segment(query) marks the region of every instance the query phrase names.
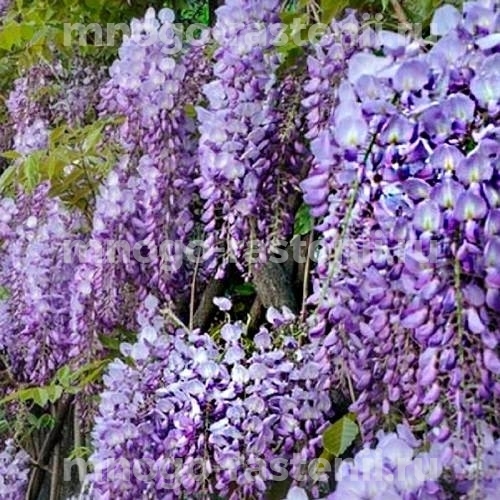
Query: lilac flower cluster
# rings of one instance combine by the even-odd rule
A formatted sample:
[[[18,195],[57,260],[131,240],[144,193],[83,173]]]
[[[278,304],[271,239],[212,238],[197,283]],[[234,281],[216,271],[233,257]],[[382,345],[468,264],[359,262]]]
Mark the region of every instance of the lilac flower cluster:
[[[244,329],[240,323],[225,323],[220,330],[220,343],[216,343],[210,336],[196,331],[189,332],[164,326],[165,320],[154,313],[158,302],[149,295],[138,318],[141,328],[137,344],[122,344],[122,353],[134,361],[132,366],[119,360],[112,363],[104,379],[105,385],[93,434],[94,453],[90,459],[96,471],[91,477],[90,488],[102,498],[144,498],[150,496],[165,498],[207,498],[210,493],[227,498],[261,498],[273,473],[272,460],[280,457],[290,460],[291,475],[299,474],[299,461],[314,458],[321,443],[321,432],[333,414],[327,386],[329,367],[324,361],[321,352],[300,347],[292,337],[283,338],[281,347],[276,347],[270,332],[264,327],[256,334],[253,353],[245,351],[243,341]],[[113,473],[113,467],[120,467],[119,458],[140,468],[126,480],[123,475]],[[155,467],[155,473],[145,480],[146,465]]]
[[[436,12],[433,25],[436,34],[443,35],[428,52],[395,36],[389,51],[379,44],[351,55],[345,76],[338,87],[338,100],[327,127],[310,144],[318,165],[324,165],[324,174],[313,168],[303,187],[316,215],[322,216],[316,229],[322,233],[325,243],[319,257],[311,302],[317,310],[311,319],[310,335],[315,338],[328,334],[322,341],[336,358],[341,358],[359,394],[353,406],[368,438],[381,416],[403,411],[410,420],[424,419],[431,430],[430,440],[446,441],[454,432],[460,439],[474,442],[477,418],[495,426],[495,410],[500,394],[498,344],[500,329],[497,318],[499,286],[498,210],[500,195],[498,115],[500,107],[497,22],[499,15],[497,3],[467,2],[463,16],[450,6]],[[324,189],[327,178],[333,179],[333,191]]]
[[[58,82],[59,84],[57,101],[51,107],[51,112],[53,116],[50,122],[52,126],[59,120],[71,127],[77,127],[85,124],[94,117],[93,115],[98,104],[99,96],[99,90],[105,81],[106,71],[103,66],[97,66],[82,58],[76,58],[72,60],[69,68],[62,68],[62,74],[58,75]],[[54,117],[58,117],[56,121]]]
[[[153,291],[165,301],[181,301],[189,287],[189,270],[182,258],[181,248],[173,245],[163,246],[164,241],[187,243],[194,224],[192,210],[196,200],[193,183],[197,163],[194,120],[186,109],[187,103],[196,104],[201,95],[197,89],[210,74],[202,53],[194,47],[177,59],[171,56],[173,47],[178,47],[180,41],[173,25],[173,12],[167,9],[158,12],[149,8],[143,20],[132,20],[131,37],[125,38],[117,59],[110,68],[111,77],[101,90],[100,113],[105,116],[123,116],[125,120],[118,130],[118,139],[126,152],[102,186],[96,200],[90,246],[78,269],[73,298],[74,328],[88,327],[108,330],[120,325],[132,326],[136,301]],[[142,260],[126,254],[103,255],[102,249],[110,241],[118,242],[125,239],[131,249],[139,247]],[[150,37],[162,30],[154,44],[142,44],[143,37]]]
[[[14,149],[21,154],[29,154],[37,150],[46,148],[48,144],[48,127],[50,115],[49,106],[51,105],[41,98],[40,93],[49,86],[51,79],[50,67],[43,65],[38,65],[29,69],[25,75],[17,79],[7,101],[7,106],[14,129]]]
[[[272,172],[268,179],[262,183],[260,195],[263,199],[268,200],[268,206],[261,205],[264,209],[259,216],[262,227],[266,226],[268,244],[271,250],[274,242],[287,241],[292,233],[293,225],[293,216],[297,206],[297,193],[300,192],[299,183],[304,177],[307,171],[311,160],[311,156],[306,144],[305,134],[306,126],[306,119],[301,103],[304,96],[304,78],[291,73],[283,76],[276,89],[276,101],[274,106],[275,124],[274,135],[270,137],[270,147],[268,157],[272,167]]]
[[[421,443],[413,436],[408,426],[400,424],[396,433],[385,434],[381,432],[377,434],[378,443],[375,448],[365,447],[355,455],[352,461],[344,461],[337,472],[338,483],[335,492],[329,496],[327,500],[339,500],[347,498],[354,500],[388,498],[393,499],[416,500],[432,499],[443,500],[448,498],[438,480],[443,472],[442,463],[432,452],[418,452],[418,448]]]
[[[0,201],[0,285],[6,289],[7,297],[0,301],[0,349],[6,356],[11,374],[18,383],[45,384],[58,368],[81,355],[86,344],[86,340],[82,332],[70,332],[70,314],[68,300],[73,274],[72,265],[64,260],[64,241],[78,239],[83,223],[79,216],[66,210],[59,200],[48,197],[48,185],[42,184],[32,193],[17,194],[16,200],[5,198]]]
[[[314,52],[308,56],[307,63],[308,77],[304,86],[306,96],[302,102],[308,123],[307,138],[311,141],[317,138],[321,131],[328,127],[332,111],[337,103],[337,91],[339,80],[345,73],[347,63],[351,55],[359,49],[359,42],[356,38],[350,39],[349,35],[358,33],[361,27],[356,12],[350,11],[342,20],[332,20],[329,26],[329,31],[310,49]],[[336,37],[337,32],[341,34],[342,38]]]
[[[478,422],[477,444],[454,438],[445,443],[435,443],[431,449],[432,454],[438,458],[448,472],[448,477],[443,473],[444,484],[449,483],[448,488],[453,491],[453,498],[478,498],[492,500],[498,495],[500,484],[500,439],[492,434],[490,427],[483,422]],[[471,451],[475,451],[474,456]]]
[[[218,45],[214,58],[214,79],[203,88],[209,104],[204,107],[198,107],[200,175],[197,182],[204,205],[202,219],[206,236],[205,259],[209,268],[218,268],[222,273],[230,255],[234,256],[238,265],[247,271],[248,257],[245,252],[252,240],[268,242],[285,231],[289,220],[285,219],[284,229],[277,227],[282,219],[282,210],[276,211],[272,201],[281,195],[286,198],[295,177],[293,170],[288,174],[287,158],[280,157],[280,149],[276,140],[279,135],[280,118],[276,111],[276,101],[280,95],[276,86],[276,72],[279,61],[269,33],[269,25],[278,20],[279,1],[246,2],[239,0],[230,0],[216,11],[218,19],[212,33]],[[219,246],[225,249],[221,263],[213,250]],[[266,258],[264,249],[259,255],[261,261]],[[284,86],[281,91],[289,91],[289,86]]]
[[[396,432],[389,433],[377,432],[377,445],[373,448],[366,445],[351,459],[344,460],[335,474],[337,484],[334,491],[323,500],[362,500],[387,498],[397,500],[444,500],[477,498],[492,500],[497,497],[500,478],[500,439],[495,440],[486,425],[481,426],[481,452],[471,460],[465,448],[469,445],[464,440],[453,440],[446,444],[436,443],[427,451],[422,451],[422,441],[415,438],[407,424],[399,424]],[[308,500],[309,496],[304,489],[292,486],[285,500]]]
[[[4,16],[10,7],[11,3],[11,0],[0,0],[0,22],[2,22],[3,21],[2,17]]]
[[[136,344],[121,344],[122,357],[109,366],[92,437],[94,471],[90,477],[88,498],[263,498],[274,475],[273,460],[287,459],[294,486],[287,500],[308,498],[300,484],[319,497],[319,486],[302,479],[303,465],[317,456],[322,446],[321,434],[335,416],[329,391],[349,384],[365,444],[371,443],[379,426],[393,428],[395,421],[421,425],[426,453],[404,424],[391,434],[379,433],[376,449],[364,448],[337,473],[342,476],[331,498],[494,498],[500,486],[500,452],[497,411],[500,400],[500,5],[496,0],[466,1],[462,13],[449,5],[436,10],[431,29],[437,42],[427,45],[384,30],[356,42],[361,25],[357,13],[349,12],[309,51],[306,80],[290,74],[278,81],[280,61],[267,30],[278,18],[279,0],[230,0],[218,10],[213,34],[218,46],[211,61],[200,46],[181,50],[172,10],[148,10],[143,20],[134,20],[100,93],[98,113],[124,119],[102,139],[117,140],[125,151],[96,194],[90,228],[49,194],[48,184],[0,201],[0,351],[16,383],[45,384],[58,368],[99,354],[98,335],[121,327],[140,332]],[[231,255],[246,274],[250,269],[246,253],[254,239],[263,242],[261,261],[272,248],[273,239],[289,236],[295,202],[304,167],[310,168],[300,187],[322,239],[308,304],[315,308],[308,320],[309,341],[303,344],[293,334],[302,328],[289,311],[268,310],[270,328],[262,327],[251,340],[243,324],[227,320],[210,335],[168,322],[160,314],[164,305],[172,311],[187,298],[195,271],[183,257],[183,249],[163,242],[186,244],[200,227],[205,234],[207,267],[200,272],[222,274]],[[92,93],[103,76],[78,62],[68,74],[62,67],[36,66],[17,81],[7,103],[15,131],[14,148],[24,156],[47,146],[49,128],[62,119],[79,126],[95,103]],[[0,498],[18,498],[25,482],[24,455],[9,442],[0,456]],[[67,241],[84,243],[76,271],[65,253]],[[124,242],[141,253],[142,260],[116,247],[106,254],[108,244]],[[54,72],[63,77],[63,97],[45,91],[53,84]],[[227,319],[233,303],[223,296],[212,300]],[[215,251],[222,245],[227,254],[219,261]],[[21,471],[13,483],[13,466]],[[155,44],[141,43],[156,36]]]
[[[17,447],[13,440],[8,439],[3,445],[0,451],[0,500],[18,500],[25,497],[29,476],[29,457],[27,453]]]
[[[65,68],[61,62],[57,60],[50,64],[40,64],[32,66],[24,75],[15,80],[14,87],[7,100],[7,106],[14,131],[14,142],[13,147],[17,152],[26,155],[40,149],[45,149],[48,145],[49,128],[64,122],[72,126],[78,126],[83,124],[88,114],[96,105],[95,98],[99,86],[103,79],[103,70],[90,65],[83,59],[75,59],[72,63],[70,69]]]

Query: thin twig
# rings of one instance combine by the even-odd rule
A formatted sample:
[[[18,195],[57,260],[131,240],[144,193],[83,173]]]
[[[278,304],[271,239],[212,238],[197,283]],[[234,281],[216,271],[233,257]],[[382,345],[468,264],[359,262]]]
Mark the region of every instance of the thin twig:
[[[80,401],[76,399],[74,407],[73,429],[74,437],[74,446],[76,450],[82,446],[81,436],[80,417]]]
[[[48,432],[41,448],[39,456],[37,458],[37,466],[32,471],[26,493],[26,500],[37,500],[43,481],[45,470],[45,466],[47,466],[52,452],[59,441],[64,422],[71,406],[73,400],[73,396],[60,400],[58,407],[54,426]]]
[[[73,410],[73,424],[74,450],[80,450],[82,446],[82,441],[81,424],[80,420],[81,418],[80,405],[80,401],[76,398]],[[86,472],[85,470],[85,466],[78,461],[77,463],[78,467],[79,480],[84,480]]]
[[[391,4],[394,10],[394,12],[395,16],[399,23],[403,25],[406,29],[411,31],[412,27],[408,20],[408,19],[399,1],[400,0],[391,0]]]
[[[316,0],[313,0],[307,3],[307,13],[309,18],[317,24],[321,23],[320,9],[321,8],[317,5]]]
[[[58,491],[59,487],[60,450],[60,443],[57,443],[54,448],[53,453],[52,473],[51,476],[50,489],[49,500],[57,500]]]
[[[194,306],[196,291],[196,281],[201,255],[201,251],[197,256],[192,279],[190,294],[189,322],[189,330],[192,331],[194,327],[194,317],[195,313]]]
[[[352,403],[354,403],[356,399],[354,390],[351,377],[350,376],[349,372],[346,367],[344,361],[342,361],[342,367],[347,380],[348,387],[351,400]]]
[[[177,326],[185,330],[188,334],[192,332],[191,331],[188,327],[170,308],[166,307],[161,312],[168,316],[168,317],[175,322]]]
[[[305,264],[303,277],[302,298],[302,304],[300,314],[300,318],[302,322],[305,318],[306,308],[306,303],[308,296],[308,281],[310,269],[311,254],[313,237],[313,232],[311,232],[308,237],[307,245],[306,260]]]

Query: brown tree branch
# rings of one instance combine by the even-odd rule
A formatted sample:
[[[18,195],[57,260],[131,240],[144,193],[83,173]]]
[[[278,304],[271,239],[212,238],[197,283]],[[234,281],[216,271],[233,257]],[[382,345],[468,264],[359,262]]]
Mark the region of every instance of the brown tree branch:
[[[212,313],[215,307],[213,300],[215,297],[223,295],[225,286],[224,280],[220,280],[212,279],[207,285],[201,297],[200,302],[193,317],[193,327],[203,329],[208,326]]]
[[[52,452],[60,440],[61,436],[61,432],[67,415],[70,409],[73,399],[73,395],[60,400],[56,414],[54,427],[50,429],[46,436],[37,459],[37,464],[32,471],[26,495],[26,500],[37,500],[42,486],[46,471],[45,468],[49,465]]]
[[[282,265],[272,262],[268,262],[256,269],[253,281],[259,298],[265,308],[274,307],[278,309],[286,305],[292,312],[297,313],[298,309],[290,277],[285,271]]]

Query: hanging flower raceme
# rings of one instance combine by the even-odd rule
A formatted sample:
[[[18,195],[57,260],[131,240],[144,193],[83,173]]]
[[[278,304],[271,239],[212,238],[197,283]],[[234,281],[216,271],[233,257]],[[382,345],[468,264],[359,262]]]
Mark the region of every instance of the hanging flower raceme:
[[[196,92],[196,84],[202,85],[209,72],[202,52],[191,47],[186,54],[173,24],[173,12],[165,8],[157,13],[149,8],[144,19],[131,21],[131,37],[125,37],[119,56],[110,69],[111,78],[101,91],[100,113],[104,116],[122,116],[124,120],[117,132],[117,139],[126,152],[104,183],[97,197],[89,250],[77,272],[78,283],[73,297],[74,325],[90,322],[106,330],[133,322],[135,303],[153,291],[165,301],[181,302],[189,286],[192,266],[184,257],[184,248],[189,241],[194,224],[192,210],[196,200],[193,181],[197,167],[194,119],[187,108],[195,106],[202,95]],[[196,63],[197,77],[186,73]],[[189,81],[189,92],[184,88]]]
[[[37,384],[45,384],[60,367],[78,359],[84,352],[87,342],[83,332],[71,331],[68,299],[74,272],[73,268],[76,246],[82,239],[80,231],[83,227],[83,220],[78,214],[67,211],[59,200],[48,197],[48,185],[42,184],[32,193],[19,193],[15,200],[6,198],[1,201],[1,218],[0,235],[1,245],[0,281],[5,296],[0,302],[2,312],[0,316],[0,349],[5,353],[9,370],[16,381]]]
[[[448,498],[458,498],[462,499],[477,498],[492,500],[496,497],[500,483],[500,439],[495,438],[490,427],[486,423],[479,421],[477,425],[477,431],[474,439],[479,439],[479,446],[474,446],[471,442],[454,437],[445,443],[434,443],[430,450],[433,456],[442,464],[444,472],[441,478],[442,482],[449,491]],[[470,453],[474,447],[475,454]]]
[[[437,456],[432,452],[418,452],[418,448],[421,443],[414,437],[407,426],[400,424],[396,433],[378,433],[377,438],[378,442],[375,448],[365,447],[355,455],[353,460],[342,463],[336,475],[338,482],[334,493],[327,497],[328,500],[340,500],[346,498],[354,500],[384,498],[407,500],[414,499],[431,499],[445,500],[449,497],[438,481],[443,471],[443,465]]]
[[[276,88],[275,123],[274,136],[270,137],[270,142],[268,155],[272,168],[266,181],[262,183],[260,195],[264,200],[270,200],[269,206],[261,204],[262,209],[258,217],[257,226],[260,231],[265,231],[268,236],[267,245],[272,249],[274,243],[288,241],[293,229],[293,217],[298,205],[299,182],[306,174],[311,158],[305,140],[306,118],[301,104],[304,93],[303,88],[303,77],[292,73],[282,77]],[[261,260],[266,259],[266,252],[260,252]]]
[[[43,89],[49,86],[51,81],[51,72],[48,66],[41,65],[30,68],[25,76],[18,78],[14,83],[14,88],[11,92],[7,101],[7,106],[14,129],[14,149],[21,154],[29,154],[37,150],[46,148],[48,144],[48,131],[50,115],[49,108],[54,99],[49,98],[49,102],[43,102],[39,95]]]
[[[245,352],[243,340],[243,326],[238,323],[225,323],[220,330],[221,345],[205,334],[164,327],[164,318],[154,315],[158,301],[149,296],[138,319],[141,329],[137,344],[122,346],[122,352],[133,360],[133,366],[117,360],[111,364],[104,379],[105,386],[93,434],[94,452],[91,459],[95,472],[91,476],[89,487],[93,494],[112,497],[118,495],[124,499],[142,497],[181,498],[185,496],[205,498],[211,493],[227,498],[262,498],[270,480],[274,477],[277,458],[282,458],[294,478],[304,471],[299,467],[314,458],[321,444],[321,431],[328,423],[332,409],[325,381],[329,370],[320,353],[301,347],[291,337],[283,339],[282,347],[276,347],[268,330],[263,327],[255,338],[255,352]],[[129,467],[130,480],[125,480],[117,469]]]
[[[489,26],[479,14],[485,8],[471,1],[460,23],[446,31],[438,10],[433,28],[447,33],[425,54],[415,47],[402,44],[400,51],[375,54],[367,50],[354,54],[349,60],[347,76],[338,88],[339,100],[332,117],[333,128],[322,132],[311,146],[317,161],[325,162],[336,178],[335,191],[312,205],[328,209],[317,227],[325,241],[317,266],[317,279],[311,301],[317,308],[310,331],[314,337],[329,332],[324,341],[335,357],[340,356],[358,391],[358,399],[351,409],[355,410],[368,438],[381,416],[402,409],[410,420],[425,419],[429,427],[431,440],[446,441],[453,433],[466,442],[474,442],[478,417],[495,426],[495,406],[499,396],[498,344],[500,329],[496,315],[498,310],[497,257],[499,182],[497,107],[500,98],[495,87],[484,92],[472,83],[479,73],[495,79],[495,72],[488,69],[498,56],[482,46],[482,37]],[[449,49],[462,50],[465,57],[449,63]],[[489,6],[491,18],[498,16],[498,5]],[[473,456],[478,450],[473,444],[468,451]],[[303,183],[314,183],[314,176]]]
[[[105,67],[96,65],[81,57],[78,57],[71,61],[69,68],[62,68],[62,74],[57,74],[59,84],[57,101],[52,105],[50,110],[53,116],[50,121],[52,127],[59,121],[66,123],[71,127],[78,127],[87,124],[89,120],[94,118],[95,113],[99,100],[99,90],[106,78],[106,71]]]
[[[206,241],[204,258],[211,269],[220,265],[221,272],[231,257],[241,269],[247,269],[248,250],[253,242],[259,242],[259,252],[252,251],[251,259],[257,253],[264,261],[272,235],[282,235],[284,231],[276,226],[282,217],[281,212],[276,214],[272,199],[290,191],[289,184],[295,182],[296,172],[289,172],[286,158],[280,158],[273,140],[279,134],[280,118],[276,110],[276,73],[279,63],[274,47],[271,26],[278,21],[279,2],[269,1],[248,2],[232,0],[217,10],[217,21],[212,33],[219,46],[214,55],[214,79],[203,88],[209,105],[198,108],[199,129],[201,134],[199,152],[201,174],[197,181],[202,199],[205,201],[202,219],[205,225]],[[290,217],[285,217],[286,228]]]
[[[30,459],[27,453],[23,450],[17,447],[13,440],[8,439],[0,450],[0,498],[3,500],[17,500],[25,497],[29,479],[30,463]]]
[[[0,16],[4,16],[4,15],[8,10],[10,6],[11,2],[11,0],[1,0],[0,3]],[[0,21],[2,20],[0,17]]]
[[[72,126],[78,126],[84,124],[89,114],[93,113],[96,103],[96,98],[98,87],[103,80],[104,73],[102,68],[95,67],[83,59],[73,60],[70,68],[66,68],[57,58],[55,62],[35,65],[28,70],[20,77],[15,80],[13,89],[10,93],[7,102],[7,106],[14,131],[13,148],[19,153],[26,155],[38,150],[47,148],[50,128],[54,128],[62,123],[66,123]]]
[[[132,33],[130,39],[125,39],[119,53],[120,57],[110,68],[111,79],[102,91],[101,110],[103,114],[124,115],[125,121],[120,128],[119,139],[131,156],[131,161],[123,162],[118,168],[125,165],[125,172],[118,173],[120,186],[124,190],[129,190],[136,198],[130,214],[123,214],[126,237],[130,245],[143,243],[143,262],[132,259],[130,271],[145,294],[149,288],[168,299],[185,290],[187,280],[181,245],[186,244],[193,224],[191,211],[194,193],[193,184],[195,165],[195,152],[193,119],[188,116],[185,108],[187,104],[183,99],[185,81],[190,78],[181,57],[181,42],[173,27],[174,17],[172,10],[164,9],[159,12],[157,17],[153,9],[149,9],[143,21],[134,20],[131,25]],[[193,106],[199,97],[192,94]]]
[[[326,496],[324,500],[350,499],[359,500],[388,498],[396,500],[429,500],[433,499],[446,500],[478,498],[492,500],[496,498],[499,486],[500,454],[500,440],[495,440],[486,425],[481,427],[481,452],[472,459],[467,453],[467,443],[463,441],[453,440],[453,453],[448,446],[437,442],[424,452],[422,441],[415,438],[407,424],[398,424],[396,432],[386,433],[381,431],[377,433],[377,444],[373,448],[366,444],[353,458],[345,460],[335,472],[336,486],[334,492]],[[304,489],[292,486],[285,500],[308,500],[310,497]]]

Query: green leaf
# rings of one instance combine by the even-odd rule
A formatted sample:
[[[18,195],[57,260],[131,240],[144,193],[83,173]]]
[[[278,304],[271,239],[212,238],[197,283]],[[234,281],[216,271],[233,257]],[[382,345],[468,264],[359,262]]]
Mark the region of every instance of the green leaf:
[[[44,407],[49,402],[54,403],[61,397],[64,391],[63,387],[59,385],[49,385],[51,386],[31,387],[16,391],[10,394],[6,397],[0,400],[0,405],[16,400],[23,402],[30,402],[32,401],[40,407]]]
[[[2,286],[0,286],[0,300],[6,300],[8,299],[10,295],[9,291],[6,287]]]
[[[94,149],[97,144],[102,136],[102,130],[104,126],[101,122],[97,127],[93,128],[87,135],[83,143],[83,151],[86,153]]]
[[[21,155],[21,154],[16,151],[12,150],[8,150],[10,151],[5,151],[0,153],[0,156],[9,160],[14,160],[22,156]]]
[[[50,132],[49,140],[50,146],[51,147],[55,146],[58,141],[67,133],[66,126],[67,125],[62,125],[57,127]]]
[[[11,165],[0,175],[0,193],[5,193],[12,185],[16,176],[17,172],[17,165]]]
[[[57,381],[64,387],[71,385],[71,371],[69,367],[70,366],[65,365],[59,369],[54,377],[56,381]]]
[[[0,434],[4,434],[3,433],[8,431],[10,427],[9,423],[8,421],[4,419],[0,419]]]
[[[326,451],[335,457],[340,457],[355,440],[359,433],[359,429],[356,423],[348,416],[344,416],[326,429],[323,435],[323,446]]]
[[[40,163],[39,160],[39,156],[36,154],[31,154],[25,161],[23,167],[23,171],[26,178],[26,186],[30,189],[34,188],[38,183],[40,178],[39,167]]]
[[[99,340],[103,346],[104,347],[112,351],[119,352],[120,344],[121,342],[119,338],[113,336],[107,335],[99,335]]]
[[[13,46],[18,44],[22,39],[22,35],[21,31],[20,26],[16,21],[12,21],[1,28],[0,33],[0,48],[9,51],[11,50]]]
[[[38,387],[33,389],[33,394],[31,398],[38,406],[43,407],[48,403],[49,399],[49,392],[46,388],[40,387]]]
[[[27,41],[31,40],[37,31],[37,27],[33,24],[23,23],[20,27],[20,31],[21,37],[23,41]]]
[[[255,294],[256,293],[254,285],[250,283],[242,283],[244,284],[237,285],[233,288],[235,295],[240,296],[250,296]]]
[[[45,413],[39,417],[38,422],[39,427],[37,428],[44,429],[42,428],[49,429],[55,426],[55,419],[52,415]]]
[[[321,12],[321,23],[329,24],[332,19],[340,14],[349,4],[349,0],[321,0],[320,4]]]
[[[33,428],[37,430],[44,429],[49,429],[53,427],[55,423],[54,417],[49,414],[45,413],[38,417],[32,413],[27,413],[27,421],[29,425]]]
[[[49,386],[46,390],[48,399],[51,403],[55,403],[58,399],[59,400],[62,395],[64,391],[62,386],[58,385],[52,385],[54,386]]]
[[[92,451],[89,447],[81,446],[74,448],[69,455],[68,460],[73,460],[77,458],[85,458],[89,457]]]
[[[310,214],[309,207],[303,203],[298,210],[295,218],[294,231],[294,235],[302,236],[308,234],[313,230],[314,224],[314,220]]]
[[[196,118],[197,114],[195,106],[191,103],[187,103],[184,108],[184,112],[185,112],[187,117],[192,118]]]
[[[75,384],[78,390],[100,379],[101,375],[107,367],[111,360],[111,358],[104,358],[106,359],[97,360],[89,363],[79,368],[72,376]]]
[[[288,43],[284,48],[279,50],[283,53],[282,61],[277,71],[279,77],[286,75],[287,71],[296,66],[304,57],[305,52],[303,48],[295,46],[290,46]]]

